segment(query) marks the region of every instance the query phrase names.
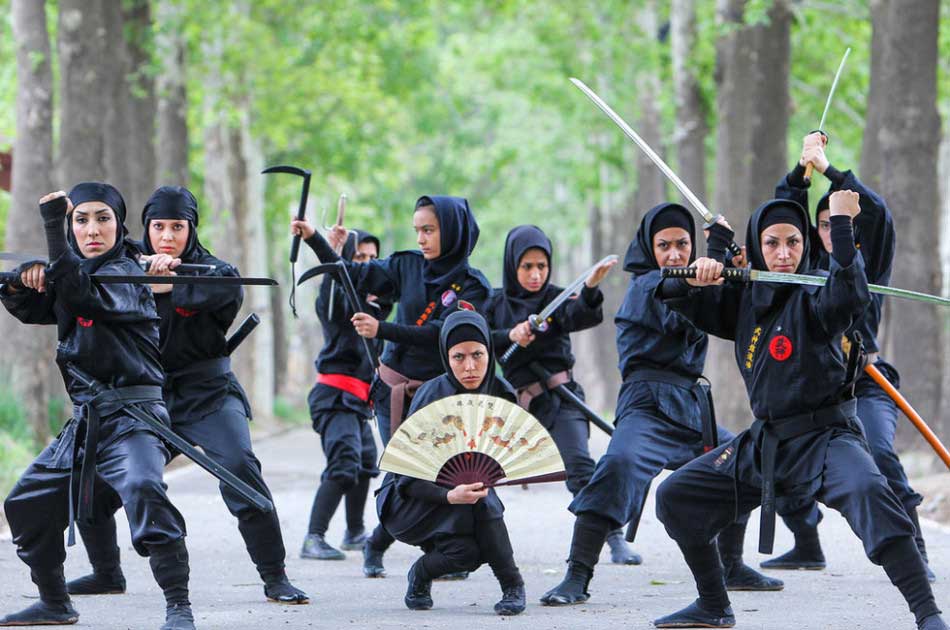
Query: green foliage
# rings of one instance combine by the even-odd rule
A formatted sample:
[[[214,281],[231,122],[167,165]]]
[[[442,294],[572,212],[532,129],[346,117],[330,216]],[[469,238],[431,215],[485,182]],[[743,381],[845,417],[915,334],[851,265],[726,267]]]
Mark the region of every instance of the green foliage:
[[[0,496],[6,496],[20,475],[33,458],[33,454],[28,446],[23,442],[15,439],[10,435],[0,430]]]
[[[299,397],[295,397],[291,400],[281,396],[277,396],[274,401],[273,416],[285,423],[297,425],[304,425],[310,422],[310,418],[309,413],[305,405],[300,404]]]

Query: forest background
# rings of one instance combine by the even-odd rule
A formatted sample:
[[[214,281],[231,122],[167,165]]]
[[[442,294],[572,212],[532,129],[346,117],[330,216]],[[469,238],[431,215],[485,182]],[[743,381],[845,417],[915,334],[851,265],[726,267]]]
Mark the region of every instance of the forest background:
[[[748,216],[799,158],[802,137],[816,127],[840,57],[853,48],[826,121],[831,164],[854,172],[889,201],[899,234],[892,285],[946,296],[950,277],[950,134],[940,122],[950,116],[950,2],[935,0],[584,0],[441,2],[430,0],[325,0],[320,2],[159,0],[0,0],[0,244],[5,251],[45,252],[36,207],[39,196],[86,179],[110,181],[124,193],[133,234],[141,235],[140,211],[149,193],[160,184],[187,185],[200,200],[202,242],[248,275],[276,277],[280,288],[247,290],[244,313],[257,312],[264,322],[238,353],[237,370],[260,418],[279,417],[306,423],[305,396],[315,375],[312,362],[323,341],[312,307],[316,282],[297,291],[298,320],[289,311],[288,219],[300,195],[298,178],[258,174],[267,165],[290,163],[313,171],[308,213],[316,225],[333,215],[339,194],[348,194],[347,224],[380,234],[385,254],[414,246],[411,219],[414,200],[425,193],[466,196],[482,227],[473,262],[500,286],[504,235],[518,223],[542,226],[555,243],[553,280],[562,284],[608,252],[623,255],[643,214],[656,203],[680,196],[633,144],[567,81],[573,75],[591,84],[662,155],[710,208],[723,212],[742,237]],[[60,378],[54,367],[55,327],[25,327],[4,313],[0,321],[0,492],[69,415]],[[882,352],[900,370],[902,390],[943,439],[950,442],[950,309],[890,300],[886,308]],[[606,282],[605,324],[575,337],[576,373],[593,405],[610,417],[619,385],[612,319],[629,278],[618,269]],[[750,408],[727,342],[715,342],[705,371],[714,384],[719,421],[734,429],[749,425]],[[900,446],[923,452],[927,445],[902,422]],[[811,206],[829,184],[816,173]],[[297,274],[316,260],[305,250]],[[931,454],[919,460],[937,470]]]

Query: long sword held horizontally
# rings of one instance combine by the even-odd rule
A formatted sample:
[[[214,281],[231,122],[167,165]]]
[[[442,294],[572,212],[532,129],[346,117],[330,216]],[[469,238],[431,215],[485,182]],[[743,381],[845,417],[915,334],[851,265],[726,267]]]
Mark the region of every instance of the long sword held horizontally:
[[[828,282],[826,277],[801,274],[762,271],[748,268],[723,268],[722,277],[728,282],[746,282],[753,281],[818,286],[823,286]],[[950,299],[925,293],[880,285],[868,284],[870,292],[883,295],[930,303],[942,306],[950,306]],[[662,270],[663,278],[695,278],[696,267],[667,267]]]
[[[833,96],[847,59],[852,49],[849,46],[846,50],[840,62],[827,97],[825,106],[816,131],[822,135],[827,145],[828,137],[823,129]],[[803,179],[807,185],[810,181],[814,164],[809,162],[806,167],[805,173]]]
[[[708,209],[654,150],[605,102],[583,82],[573,77],[569,80],[579,89],[627,135],[654,163],[659,169],[674,185],[695,210],[700,214],[708,226],[714,223],[722,215],[713,215]],[[727,246],[732,256],[741,256],[741,248],[733,242]]]
[[[547,318],[551,315],[564,303],[579,291],[590,275],[600,266],[618,259],[618,255],[612,254],[607,256],[585,271],[559,294],[537,315],[529,315],[528,320],[533,330],[543,330]],[[512,343],[498,361],[503,364],[507,362],[520,345]]]

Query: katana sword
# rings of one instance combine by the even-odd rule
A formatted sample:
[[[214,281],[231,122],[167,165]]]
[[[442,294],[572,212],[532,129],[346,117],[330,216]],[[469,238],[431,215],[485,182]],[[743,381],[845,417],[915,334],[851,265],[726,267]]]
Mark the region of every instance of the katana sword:
[[[237,348],[251,333],[260,324],[260,317],[255,313],[250,313],[238,328],[226,341],[226,353],[229,357]]]
[[[43,256],[20,253],[0,252],[0,260],[7,260],[19,262],[28,262],[33,261],[39,264],[48,264]],[[186,273],[208,273],[213,272],[217,269],[217,265],[205,264],[200,264],[182,263],[172,271]],[[150,267],[150,261],[143,258],[137,261],[142,268],[146,273]]]
[[[598,267],[618,259],[617,255],[610,254],[585,271],[559,294],[538,314],[529,315],[528,320],[532,329],[536,331],[544,331],[547,327],[546,320],[564,303],[579,291],[589,277]],[[499,359],[500,363],[505,364],[520,345],[516,342],[511,344],[505,352]]]
[[[270,278],[217,276],[154,276],[140,275],[98,274],[93,273],[88,276],[98,284],[159,284],[182,285],[273,286],[277,286],[279,282]],[[21,287],[20,274],[15,272],[0,272],[0,284],[10,284]]]
[[[251,503],[261,512],[268,513],[273,511],[273,504],[269,499],[236,476],[226,468],[197,449],[151,412],[133,404],[122,407],[124,412],[150,429],[177,451],[197,464]],[[65,369],[69,375],[96,395],[114,389],[98,381],[73,364],[68,362]]]
[[[562,383],[556,387],[547,391],[553,391],[567,402],[574,404],[590,422],[606,433],[609,436],[613,435],[614,427],[609,423],[604,420],[579,397]],[[543,388],[551,376],[538,362],[530,362],[527,367],[537,376]]]
[[[741,268],[723,268],[721,275],[727,282],[748,282],[752,281],[817,286],[824,286],[827,282],[827,277],[801,274],[762,271],[745,267]],[[891,287],[882,285],[868,284],[870,292],[878,294],[924,302],[944,306],[950,306],[950,299],[925,293]],[[667,267],[662,270],[662,277],[667,278],[695,278],[696,272],[696,267]]]
[[[665,162],[615,111],[584,83],[578,79],[573,77],[569,80],[579,89],[631,139],[651,160],[659,169],[674,185],[706,222],[705,230],[723,215],[713,215],[708,209]],[[728,245],[728,249],[732,256],[741,256],[741,249],[734,241]]]
[[[818,127],[816,131],[822,135],[825,140],[826,145],[828,141],[828,136],[823,130],[824,125],[839,79],[841,75],[847,59],[851,51],[849,46],[843,56],[837,70],[827,98],[826,102]],[[810,181],[813,169],[813,165],[810,161],[806,166],[805,173],[803,179],[807,185]]]

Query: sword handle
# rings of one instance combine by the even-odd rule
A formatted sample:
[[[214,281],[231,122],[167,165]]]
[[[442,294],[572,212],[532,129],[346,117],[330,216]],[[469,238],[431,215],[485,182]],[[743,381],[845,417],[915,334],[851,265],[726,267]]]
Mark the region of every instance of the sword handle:
[[[806,166],[804,175],[803,180],[807,187],[810,183],[813,170],[813,165],[810,161]]]
[[[733,257],[737,256],[741,256],[742,252],[741,247],[733,241],[728,244],[727,248]]]
[[[507,362],[517,349],[519,347],[517,343],[512,343],[502,356],[499,358],[499,363],[503,364],[507,363]]]
[[[669,267],[661,269],[662,278],[680,278],[684,279],[696,277],[696,267]],[[746,267],[741,268],[727,267],[722,270],[722,276],[726,281],[733,282],[747,282],[750,278],[750,270]]]

